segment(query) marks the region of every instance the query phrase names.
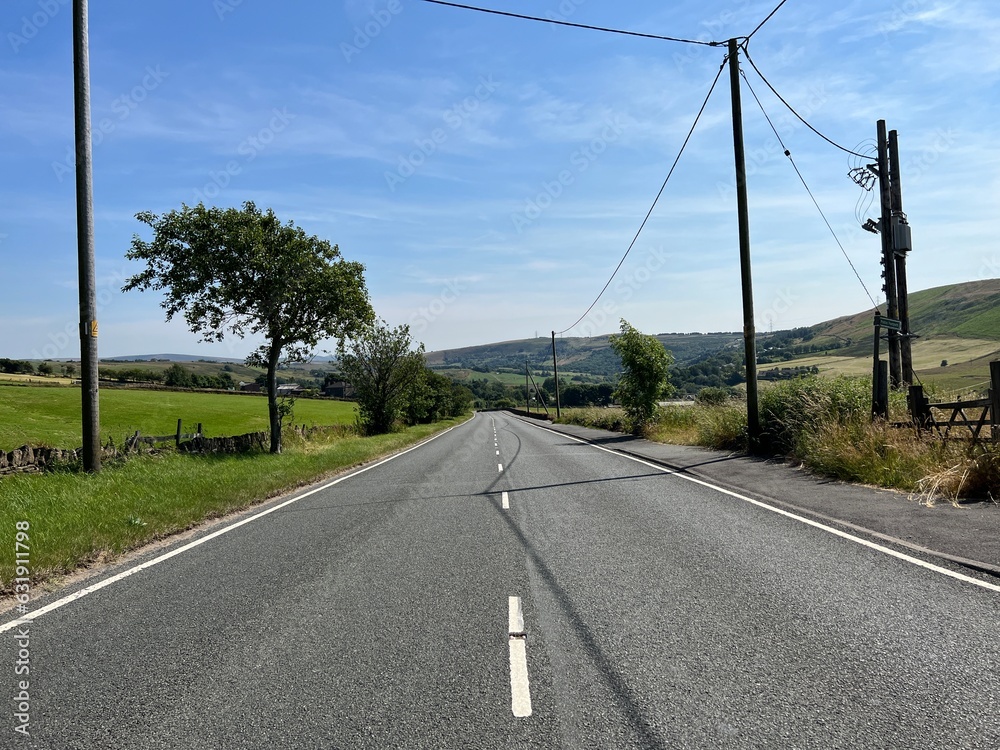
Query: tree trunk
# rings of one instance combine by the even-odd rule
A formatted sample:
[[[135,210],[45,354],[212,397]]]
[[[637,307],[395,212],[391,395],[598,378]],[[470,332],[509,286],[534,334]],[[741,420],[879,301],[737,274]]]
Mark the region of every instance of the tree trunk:
[[[277,368],[280,356],[280,346],[276,346],[273,341],[269,352],[267,368],[267,388],[270,434],[270,452],[274,454],[281,453],[281,418],[277,398]]]

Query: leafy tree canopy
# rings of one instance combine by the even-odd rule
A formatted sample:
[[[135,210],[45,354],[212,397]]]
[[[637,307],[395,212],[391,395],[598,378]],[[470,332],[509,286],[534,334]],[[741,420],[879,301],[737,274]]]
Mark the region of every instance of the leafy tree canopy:
[[[191,331],[200,335],[203,341],[221,341],[226,335],[263,337],[264,343],[247,358],[247,364],[266,367],[272,452],[281,452],[281,410],[277,401],[276,369],[280,363],[308,361],[321,340],[329,338],[342,339],[373,319],[361,263],[343,260],[339,248],[289,223],[282,224],[271,209],[262,212],[250,201],[240,209],[184,205],[161,216],[145,211],[135,217],[152,228],[154,236],[151,242],[134,235],[127,259],[146,263],[146,269],[128,279],[122,290],[162,290],[167,321],[182,313]]]
[[[623,405],[630,428],[639,433],[655,414],[658,401],[671,393],[668,370],[673,360],[672,356],[655,336],[641,333],[622,318],[620,334],[609,337],[609,342],[614,352],[620,357],[623,369],[615,394],[616,399]]]

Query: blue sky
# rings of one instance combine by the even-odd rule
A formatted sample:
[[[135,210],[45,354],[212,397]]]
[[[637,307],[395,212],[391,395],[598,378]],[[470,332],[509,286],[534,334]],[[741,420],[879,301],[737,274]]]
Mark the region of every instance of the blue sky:
[[[101,356],[164,352],[243,357],[254,346],[250,340],[201,345],[180,320],[166,324],[156,293],[120,293],[124,278],[139,269],[123,259],[143,209],[161,213],[200,200],[223,207],[252,200],[339,246],[346,258],[362,261],[376,313],[392,324],[406,323],[429,350],[541,335],[568,327],[585,311],[615,267],[653,200],[724,58],[724,50],[540,24],[405,0],[267,3],[260,0],[107,1],[90,3],[91,70],[97,263]],[[1000,60],[991,48],[1000,30],[1000,10],[990,0],[859,0],[836,3],[789,0],[751,40],[749,53],[771,83],[814,126],[844,147],[870,149],[880,117],[899,132],[904,207],[914,232],[908,276],[911,290],[1000,275],[1000,139]],[[0,357],[78,357],[71,30],[69,0],[4,1],[0,13]],[[742,322],[728,73],[723,75],[652,217],[603,300],[568,336],[612,332],[622,316],[645,332],[741,330]],[[745,86],[743,87],[757,330],[807,325],[872,307]],[[748,34],[777,4],[752,0],[603,3],[594,0],[494,1],[491,7],[577,22],[708,41]],[[855,211],[863,192],[846,177],[854,161],[793,119],[746,64],[744,70],[869,290],[881,301],[878,237],[859,230]]]

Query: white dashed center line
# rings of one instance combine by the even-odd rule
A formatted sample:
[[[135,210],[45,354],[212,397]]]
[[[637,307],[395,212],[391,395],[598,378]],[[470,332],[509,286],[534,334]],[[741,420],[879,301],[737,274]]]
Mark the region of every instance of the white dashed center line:
[[[502,509],[509,509],[509,495],[507,491],[502,491]]]
[[[508,630],[512,712],[515,717],[526,717],[531,715],[532,709],[526,657],[526,637],[521,606],[520,597],[509,597]]]

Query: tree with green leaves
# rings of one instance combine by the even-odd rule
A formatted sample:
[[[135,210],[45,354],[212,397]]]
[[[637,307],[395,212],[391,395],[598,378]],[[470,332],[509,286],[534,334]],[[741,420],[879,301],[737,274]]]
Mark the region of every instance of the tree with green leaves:
[[[670,395],[671,391],[668,369],[673,360],[672,356],[655,336],[642,333],[621,318],[621,334],[609,336],[610,346],[620,359],[623,370],[614,396],[623,406],[630,428],[637,433],[641,432],[655,415],[658,401]]]
[[[284,414],[277,393],[277,371],[279,364],[308,361],[321,340],[331,338],[341,340],[373,320],[361,263],[344,260],[338,248],[290,223],[282,224],[271,209],[263,212],[249,201],[240,209],[184,205],[161,216],[146,211],[135,216],[154,230],[151,242],[134,235],[127,259],[146,262],[146,269],[128,279],[122,290],[163,291],[167,321],[182,312],[190,330],[209,342],[223,340],[226,335],[264,337],[264,343],[246,358],[247,365],[266,368],[271,453],[281,452],[281,425]]]
[[[349,337],[350,343],[342,341],[339,348],[339,364],[346,380],[353,385],[358,403],[360,423],[368,434],[383,434],[391,431],[405,409],[408,396],[424,370],[424,346],[420,343],[414,350],[408,324],[390,328],[385,321],[381,320],[357,331]]]

